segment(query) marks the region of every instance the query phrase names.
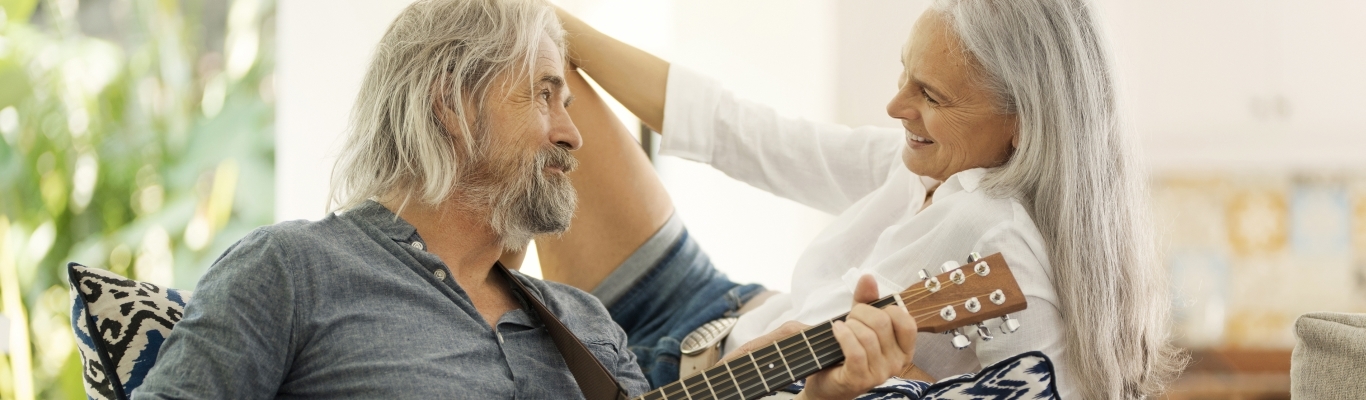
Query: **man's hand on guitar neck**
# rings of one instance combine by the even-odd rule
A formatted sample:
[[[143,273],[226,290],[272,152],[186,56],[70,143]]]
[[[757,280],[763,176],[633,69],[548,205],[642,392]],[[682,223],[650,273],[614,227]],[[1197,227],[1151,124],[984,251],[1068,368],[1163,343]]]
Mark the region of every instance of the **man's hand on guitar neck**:
[[[807,379],[805,390],[796,397],[802,399],[851,399],[864,393],[895,375],[914,368],[911,362],[914,353],[917,327],[913,319],[903,307],[895,306],[878,309],[866,304],[878,300],[877,286],[873,277],[865,275],[859,281],[854,294],[854,306],[845,321],[833,323],[833,330],[845,358],[844,363],[818,372]],[[722,362],[747,353],[805,329],[806,325],[793,321],[784,324],[772,332],[748,342],[726,356]]]

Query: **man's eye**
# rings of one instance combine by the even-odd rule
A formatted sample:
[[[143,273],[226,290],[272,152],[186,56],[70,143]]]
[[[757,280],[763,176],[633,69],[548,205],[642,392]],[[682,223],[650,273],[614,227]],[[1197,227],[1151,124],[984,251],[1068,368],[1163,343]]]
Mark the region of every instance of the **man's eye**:
[[[551,92],[548,90],[544,90],[540,92],[540,97],[544,100],[548,102],[549,102],[551,96]]]
[[[939,102],[929,95],[927,91],[923,88],[920,90],[922,95],[929,103],[937,105]]]

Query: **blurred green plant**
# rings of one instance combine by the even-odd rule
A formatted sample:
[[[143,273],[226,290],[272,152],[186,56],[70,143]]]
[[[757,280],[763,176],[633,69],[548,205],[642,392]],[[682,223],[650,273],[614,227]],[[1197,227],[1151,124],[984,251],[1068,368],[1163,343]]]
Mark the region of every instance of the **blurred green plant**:
[[[84,398],[81,368],[69,322],[70,305],[64,266],[69,261],[106,268],[132,278],[188,289],[219,254],[249,230],[272,222],[274,181],[273,106],[274,2],[265,0],[0,0],[0,189],[0,312],[8,322],[8,344],[1,343],[0,398]]]

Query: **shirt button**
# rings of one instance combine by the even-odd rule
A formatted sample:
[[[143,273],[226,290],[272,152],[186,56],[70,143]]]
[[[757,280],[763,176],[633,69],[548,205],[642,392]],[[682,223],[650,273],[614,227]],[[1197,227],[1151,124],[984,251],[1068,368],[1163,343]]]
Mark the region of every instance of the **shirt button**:
[[[415,241],[411,243],[412,247],[420,251],[424,251],[425,247],[422,242],[418,241]]]
[[[439,281],[444,281],[447,275],[446,271],[443,269],[438,269],[432,272],[435,278]]]

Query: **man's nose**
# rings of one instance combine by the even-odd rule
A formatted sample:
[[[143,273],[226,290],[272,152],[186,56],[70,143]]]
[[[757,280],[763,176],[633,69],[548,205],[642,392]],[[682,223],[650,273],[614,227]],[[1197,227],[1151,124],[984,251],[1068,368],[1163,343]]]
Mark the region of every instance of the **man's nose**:
[[[582,136],[567,113],[564,109],[560,109],[551,120],[551,128],[548,139],[551,143],[569,150],[578,150],[582,145]]]

